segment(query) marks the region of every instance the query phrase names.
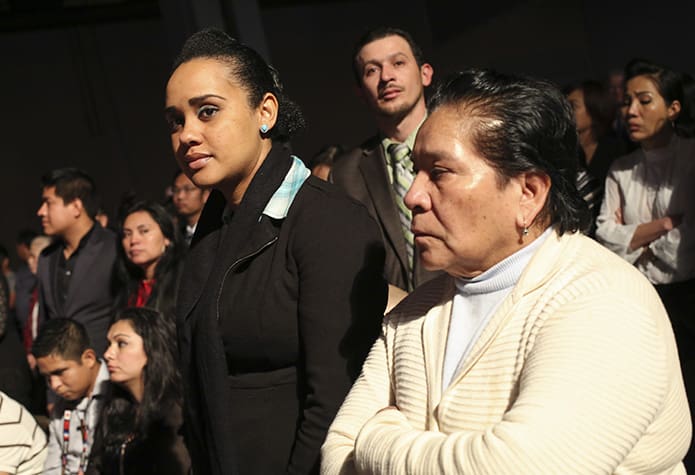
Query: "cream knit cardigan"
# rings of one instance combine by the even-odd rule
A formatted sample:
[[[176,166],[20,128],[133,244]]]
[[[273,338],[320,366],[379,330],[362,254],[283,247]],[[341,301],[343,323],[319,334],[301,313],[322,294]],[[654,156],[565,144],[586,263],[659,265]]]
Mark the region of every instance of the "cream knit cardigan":
[[[692,429],[673,332],[663,306],[650,283],[628,263],[583,235],[553,233],[535,254],[510,295],[502,302],[445,393],[441,394],[441,375],[452,301],[455,289],[452,277],[444,276],[421,286],[386,317],[381,338],[374,345],[359,377],[338,413],[322,449],[322,474],[374,473],[379,474],[611,474],[685,474],[681,461],[688,448]]]

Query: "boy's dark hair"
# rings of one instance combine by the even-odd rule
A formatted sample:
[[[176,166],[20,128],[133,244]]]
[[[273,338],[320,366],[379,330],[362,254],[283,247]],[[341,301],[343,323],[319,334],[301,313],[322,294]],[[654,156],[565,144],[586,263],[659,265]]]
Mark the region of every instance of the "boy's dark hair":
[[[38,335],[32,346],[32,353],[36,359],[52,355],[55,355],[67,360],[81,361],[82,353],[91,347],[87,333],[83,325],[73,320],[65,318],[55,318],[47,321],[40,327]]]
[[[82,202],[84,208],[90,218],[94,219],[99,208],[99,200],[96,190],[96,186],[92,178],[85,172],[76,168],[60,168],[52,171],[44,175],[41,180],[43,188],[50,187],[55,187],[55,194],[62,199],[65,204],[70,203],[79,198]]]

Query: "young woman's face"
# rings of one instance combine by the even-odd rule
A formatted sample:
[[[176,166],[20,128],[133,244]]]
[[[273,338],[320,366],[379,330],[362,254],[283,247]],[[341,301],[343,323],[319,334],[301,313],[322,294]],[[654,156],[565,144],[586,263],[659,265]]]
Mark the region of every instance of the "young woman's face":
[[[247,93],[230,75],[228,66],[216,59],[198,58],[181,64],[170,77],[167,87],[165,116],[170,126],[173,151],[182,170],[199,188],[214,187],[220,189],[235,204],[239,202],[255,173],[270,149],[270,141],[263,136],[259,129],[265,124],[270,130],[275,124],[277,101],[272,94],[266,94],[260,105],[254,108],[249,105]]]
[[[150,279],[154,274],[154,269],[161,258],[170,242],[164,235],[160,227],[148,212],[144,211],[136,211],[127,216],[123,224],[122,244],[127,258],[134,264],[142,268]]]
[[[111,325],[107,335],[108,346],[104,355],[110,375],[111,381],[126,387],[137,399],[139,391],[141,396],[141,392],[144,385],[144,368],[147,362],[147,356],[145,352],[143,340],[135,331],[129,320],[120,320]]]
[[[625,122],[628,128],[630,139],[639,143],[648,143],[657,138],[667,128],[671,127],[670,122],[676,118],[680,109],[680,104],[676,101],[668,105],[658,90],[656,85],[650,77],[641,74],[627,81],[625,90],[624,103]]]

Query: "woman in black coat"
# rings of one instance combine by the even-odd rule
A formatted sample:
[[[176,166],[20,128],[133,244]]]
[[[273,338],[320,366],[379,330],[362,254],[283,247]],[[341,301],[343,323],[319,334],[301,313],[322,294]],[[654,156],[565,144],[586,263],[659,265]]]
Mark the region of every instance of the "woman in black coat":
[[[207,30],[194,34],[184,46],[167,85],[165,114],[171,128],[172,146],[179,165],[196,186],[212,189],[186,260],[177,303],[178,331],[185,392],[185,429],[196,473],[224,474],[317,473],[320,450],[328,428],[379,330],[388,291],[382,277],[383,249],[378,230],[365,209],[331,185],[313,177],[299,159],[291,155],[286,141],[303,124],[298,108],[284,97],[277,75],[255,51],[217,30]]]

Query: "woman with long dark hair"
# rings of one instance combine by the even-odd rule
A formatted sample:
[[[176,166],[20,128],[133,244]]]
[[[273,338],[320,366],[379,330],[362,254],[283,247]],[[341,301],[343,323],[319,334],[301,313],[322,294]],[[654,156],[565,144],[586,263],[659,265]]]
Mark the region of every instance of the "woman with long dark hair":
[[[347,198],[338,188],[315,177],[289,149],[289,139],[303,123],[300,109],[285,97],[276,71],[255,51],[218,30],[204,30],[187,39],[167,84],[165,116],[170,126],[173,151],[180,167],[197,187],[213,189],[202,212],[194,240],[188,252],[177,304],[177,325],[185,392],[186,433],[195,472],[207,474],[306,474],[318,471],[320,447],[333,417],[357,374],[382,321],[387,289],[383,277],[383,249],[378,229],[363,206]]]
[[[179,432],[182,423],[180,378],[175,353],[175,331],[173,323],[154,310],[146,308],[127,308],[117,313],[108,331],[108,347],[104,355],[113,385],[110,394],[105,401],[87,474],[187,474],[190,468],[189,456]]]
[[[176,295],[180,273],[182,248],[180,238],[173,219],[162,205],[151,201],[140,201],[130,206],[125,213],[121,228],[121,239],[122,245],[119,250],[120,257],[118,266],[120,279],[123,286],[120,301],[120,308],[128,306],[137,307],[147,306],[160,311],[167,317],[173,320]]]

